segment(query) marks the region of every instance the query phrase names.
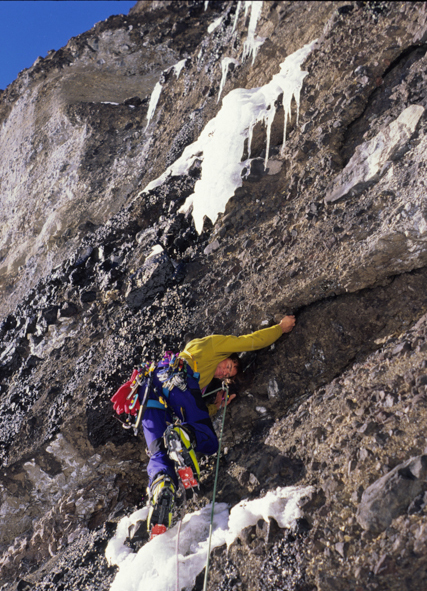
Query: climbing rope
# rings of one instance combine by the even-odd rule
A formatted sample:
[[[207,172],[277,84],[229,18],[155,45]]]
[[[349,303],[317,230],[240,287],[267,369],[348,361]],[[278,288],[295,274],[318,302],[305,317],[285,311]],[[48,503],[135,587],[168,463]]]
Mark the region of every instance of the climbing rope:
[[[176,591],[181,591],[179,583],[179,540],[181,527],[182,523],[182,519],[180,519],[178,525],[177,537],[176,544]]]
[[[219,459],[221,448],[222,436],[225,419],[225,411],[227,404],[229,387],[223,383],[221,387],[215,390],[202,394],[203,397],[210,396],[215,393],[222,390],[226,390],[225,403],[221,431],[220,435],[218,453],[216,471],[214,484],[213,501],[210,521],[209,544],[207,558],[207,562],[205,578],[205,584],[207,584],[207,574],[209,566],[209,559],[211,542],[213,521],[213,515],[215,499],[217,479],[218,479]],[[179,578],[179,541],[182,522],[182,517],[178,523],[176,546],[176,591],[180,591]],[[186,496],[185,496],[183,513],[185,514]],[[205,586],[203,591],[207,588]]]
[[[225,401],[223,413],[222,422],[217,455],[216,469],[214,483],[211,511],[207,554],[205,574],[204,582],[203,591],[207,590],[208,575],[211,546],[211,542],[213,530],[213,524],[215,501],[217,483],[218,479],[221,448],[225,421],[225,417],[228,400],[229,393],[229,389],[228,385],[223,382],[222,388],[219,390],[225,390],[226,394],[224,399]]]

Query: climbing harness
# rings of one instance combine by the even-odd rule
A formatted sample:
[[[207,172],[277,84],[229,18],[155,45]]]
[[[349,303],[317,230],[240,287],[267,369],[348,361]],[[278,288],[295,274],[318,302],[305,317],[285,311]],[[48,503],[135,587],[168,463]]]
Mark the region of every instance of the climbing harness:
[[[112,400],[115,404],[114,408],[118,415],[125,411],[128,415],[125,421],[118,419],[125,429],[132,429],[136,437],[145,412],[146,408],[158,408],[163,410],[167,408],[172,411],[167,402],[171,390],[176,387],[183,391],[187,390],[187,361],[170,351],[166,351],[160,363],[148,362],[134,371],[130,380],[117,391]],[[153,374],[158,367],[157,377],[162,384],[162,394],[158,393],[158,399],[149,398],[152,390]],[[194,361],[195,367],[193,377],[198,380],[200,375],[197,371],[197,363]]]

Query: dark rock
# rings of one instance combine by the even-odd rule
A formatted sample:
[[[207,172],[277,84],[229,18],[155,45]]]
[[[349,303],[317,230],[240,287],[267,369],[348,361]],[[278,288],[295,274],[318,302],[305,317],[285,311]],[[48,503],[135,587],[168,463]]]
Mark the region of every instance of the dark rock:
[[[25,367],[28,368],[33,368],[37,366],[37,365],[43,360],[35,355],[30,355],[27,359],[25,363]]]
[[[71,317],[77,314],[78,310],[77,306],[74,303],[67,301],[60,306],[59,312],[59,316],[65,318]]]
[[[427,474],[427,456],[423,455],[410,459],[406,462],[397,466],[366,489],[357,510],[357,520],[364,529],[378,534],[391,524],[393,519],[405,512],[411,503],[427,486],[426,480]]]
[[[47,325],[51,325],[56,323],[57,322],[58,312],[59,307],[57,306],[51,306],[42,312],[42,316],[45,321],[46,321]]]
[[[97,295],[96,291],[90,290],[92,291],[83,291],[80,296],[80,300],[82,304],[84,303],[88,303],[92,302],[96,300]]]
[[[373,421],[371,421],[364,423],[358,430],[362,435],[366,436],[370,435],[375,432],[378,428],[378,427],[377,423]]]
[[[172,263],[167,254],[165,252],[148,258],[144,264],[135,274],[131,279],[126,290],[125,296],[128,306],[134,309],[145,305],[149,305],[155,296],[164,292],[174,273],[174,268]]]
[[[70,281],[72,285],[80,285],[84,282],[85,276],[85,271],[84,267],[80,266],[72,271],[70,274]]]
[[[0,327],[0,333],[5,333],[17,327],[17,320],[14,315],[10,314],[1,322]]]

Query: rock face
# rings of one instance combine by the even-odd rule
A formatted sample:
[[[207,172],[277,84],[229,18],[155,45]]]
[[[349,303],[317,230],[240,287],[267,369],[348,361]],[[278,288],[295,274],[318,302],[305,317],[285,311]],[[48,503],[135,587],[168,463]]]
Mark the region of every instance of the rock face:
[[[406,512],[412,501],[417,497],[427,488],[427,456],[419,456],[399,465],[370,486],[364,491],[356,516],[359,523],[364,529],[376,533],[381,533],[392,523],[393,519]]]
[[[333,202],[348,195],[355,196],[361,193],[370,186],[378,182],[394,160],[400,159],[408,145],[409,141],[415,132],[418,123],[425,110],[421,105],[411,105],[403,111],[395,121],[369,141],[357,147],[354,154],[347,165],[334,181],[333,187],[330,194],[326,198],[326,202]]]
[[[165,349],[177,351],[190,339],[213,333],[241,334],[270,325],[286,313],[296,313],[297,327],[267,350],[241,356],[245,370],[228,413],[217,499],[233,505],[246,497],[254,498],[275,487],[298,484],[314,487],[303,518],[292,532],[261,520],[228,549],[217,549],[211,563],[209,589],[262,589],[419,591],[427,581],[426,471],[427,389],[427,205],[426,201],[427,15],[425,3],[363,2],[268,2],[244,5],[233,1],[137,2],[128,15],[114,16],[36,62],[0,94],[0,459],[0,590],[109,589],[115,574],[102,554],[120,516],[138,507],[147,484],[145,444],[121,427],[109,399],[141,360],[158,359]],[[214,457],[205,461],[199,503],[212,499]],[[219,209],[204,201],[200,187],[221,188]],[[238,96],[242,102],[225,125],[223,108]]]

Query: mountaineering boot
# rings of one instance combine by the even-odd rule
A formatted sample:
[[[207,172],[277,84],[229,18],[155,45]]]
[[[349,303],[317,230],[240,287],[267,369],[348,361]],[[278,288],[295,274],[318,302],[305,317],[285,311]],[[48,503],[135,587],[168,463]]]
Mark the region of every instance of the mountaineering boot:
[[[159,474],[152,484],[149,490],[150,499],[149,501],[150,507],[147,522],[147,527],[150,532],[150,540],[158,535],[165,532],[171,525],[175,496],[175,487],[173,482],[169,476],[165,474]]]
[[[164,442],[169,457],[177,464],[176,468],[185,489],[193,488],[198,486],[198,480],[200,476],[200,470],[193,446],[195,439],[188,429],[180,425],[170,425],[166,430],[164,434]]]

